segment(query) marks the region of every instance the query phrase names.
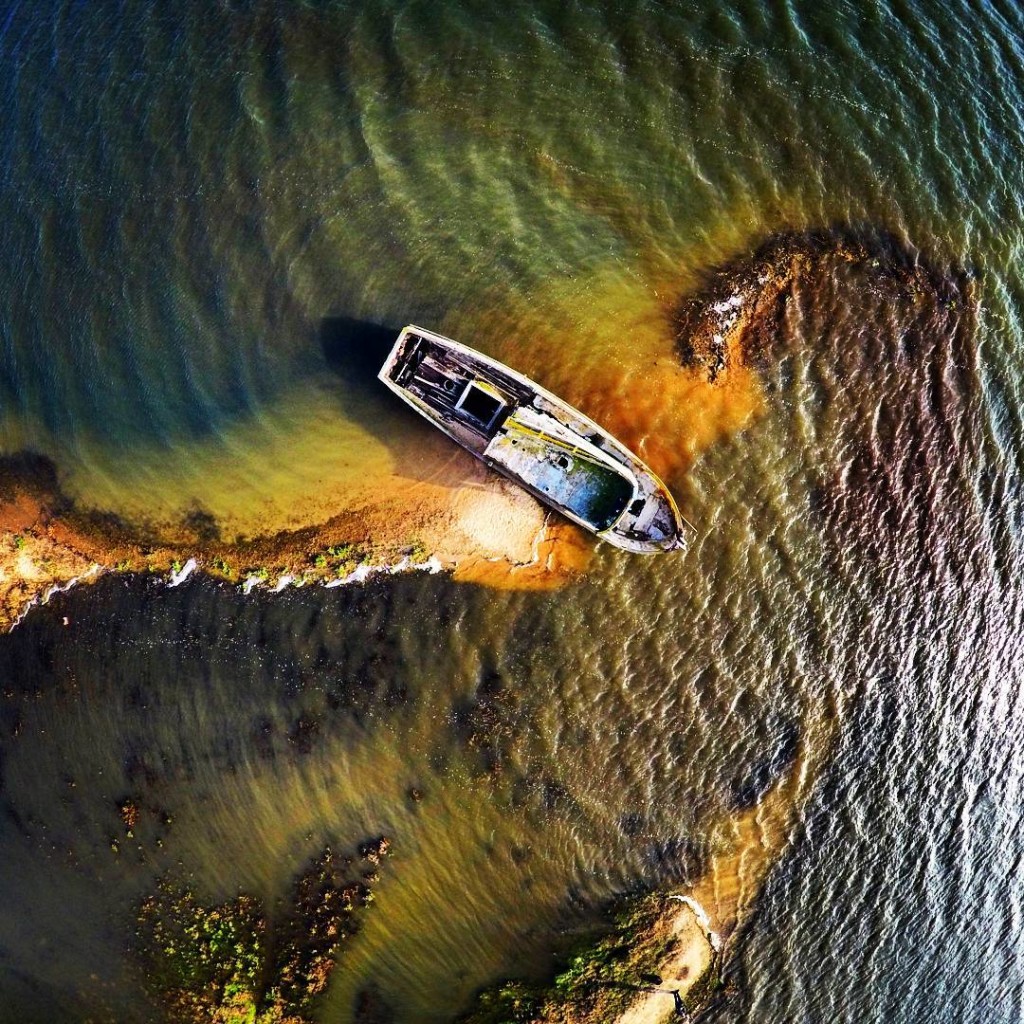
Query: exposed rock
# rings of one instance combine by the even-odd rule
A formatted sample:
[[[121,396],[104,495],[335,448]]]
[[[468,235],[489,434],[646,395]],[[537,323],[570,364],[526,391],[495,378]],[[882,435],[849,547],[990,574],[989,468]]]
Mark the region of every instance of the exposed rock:
[[[126,798],[118,803],[118,812],[126,831],[126,835],[131,838],[138,823],[140,814],[139,806],[136,800],[132,798]]]
[[[751,254],[744,254],[708,272],[704,286],[684,299],[677,311],[677,348],[683,365],[704,367],[712,384],[735,362],[757,365],[773,354],[787,300],[795,287],[842,264],[858,265],[868,269],[876,281],[901,289],[910,308],[922,299],[947,308],[965,300],[967,275],[958,270],[943,271],[925,261],[915,249],[889,233],[839,226],[827,229],[776,233]]]
[[[384,835],[360,845],[360,855],[372,864],[378,864],[382,857],[386,856],[390,848],[390,840]]]
[[[277,992],[287,1006],[302,1010],[326,988],[341,943],[357,931],[356,911],[370,902],[370,889],[365,882],[345,881],[344,874],[349,863],[328,849],[296,880],[289,909],[276,937],[275,974]]]

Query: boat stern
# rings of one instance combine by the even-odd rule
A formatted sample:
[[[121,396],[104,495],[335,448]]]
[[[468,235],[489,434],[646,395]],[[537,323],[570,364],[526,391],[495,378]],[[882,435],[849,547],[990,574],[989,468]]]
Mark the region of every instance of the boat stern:
[[[651,474],[647,477],[640,479],[636,496],[620,519],[609,529],[601,534],[602,538],[617,546],[636,553],[652,553],[685,550],[688,546],[687,533],[692,530],[680,514],[673,498],[664,485]]]

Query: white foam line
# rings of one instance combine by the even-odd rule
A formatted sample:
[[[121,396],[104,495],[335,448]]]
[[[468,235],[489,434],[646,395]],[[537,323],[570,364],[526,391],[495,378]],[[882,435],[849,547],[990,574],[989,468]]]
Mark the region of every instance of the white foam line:
[[[720,952],[722,945],[721,937],[712,928],[708,914],[699,902],[687,895],[669,895],[669,899],[677,900],[690,908],[699,924],[706,934],[709,943],[713,950]]]
[[[260,576],[255,575],[251,575],[246,577],[241,586],[242,593],[247,596],[252,590],[256,586],[262,581]]]
[[[64,584],[53,584],[41,595],[37,595],[25,604],[19,614],[14,620],[10,628],[14,629],[24,620],[33,607],[44,605],[57,593],[68,591],[81,581],[91,578],[102,571],[102,566],[94,563],[87,571],[78,576],[73,577]]]
[[[102,567],[97,564],[93,564],[86,572],[78,576],[73,577],[63,584],[55,584],[50,586],[41,599],[41,604],[46,604],[54,594],[62,592],[68,591],[82,580],[90,578],[100,572]]]
[[[172,572],[168,586],[171,587],[177,587],[182,583],[194,572],[198,565],[196,558],[190,558],[178,572]]]
[[[445,567],[437,557],[433,556],[422,562],[414,563],[408,555],[396,563],[375,565],[362,564],[346,576],[328,581],[322,584],[327,590],[352,583],[360,583],[374,575],[393,575],[409,572],[423,572],[434,574],[444,571]],[[55,584],[26,603],[12,623],[11,629],[17,627],[34,607],[46,604],[55,594],[69,590],[78,583],[106,570],[99,564],[94,564],[85,572],[69,580],[64,584]],[[273,593],[280,593],[291,585],[300,586],[305,582],[290,575],[280,576],[273,588],[266,588],[266,577],[254,574],[246,577],[240,585],[241,592],[248,596],[254,588],[269,589]],[[171,573],[167,586],[176,588],[195,572],[199,564],[195,557],[188,559],[179,571]]]
[[[34,607],[40,603],[39,597],[38,596],[28,601],[23,607],[22,610],[14,621],[11,628],[16,628],[25,618],[31,610]]]
[[[361,583],[375,575],[394,575],[410,572],[423,572],[434,574],[444,571],[445,567],[435,555],[420,563],[413,562],[409,556],[405,556],[397,563],[376,565],[365,563],[359,565],[347,575],[319,583],[326,589],[333,589],[345,585]],[[264,577],[250,574],[241,585],[242,594],[248,595],[254,588],[268,589],[272,593],[280,593],[291,585],[297,586],[304,585],[303,581],[296,582],[296,577],[289,575],[281,576],[273,587],[266,587]]]
[[[327,588],[333,588],[353,583],[363,582],[371,576],[383,574],[392,575],[410,572],[425,572],[429,574],[435,574],[444,570],[444,566],[436,556],[432,556],[424,562],[415,563],[407,556],[393,564],[372,565],[364,563],[347,575],[330,581],[323,585]]]

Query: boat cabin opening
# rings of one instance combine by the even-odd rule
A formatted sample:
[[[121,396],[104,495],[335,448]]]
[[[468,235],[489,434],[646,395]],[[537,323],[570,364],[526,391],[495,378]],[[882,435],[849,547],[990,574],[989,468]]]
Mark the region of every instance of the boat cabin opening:
[[[469,381],[455,405],[456,410],[476,423],[484,432],[491,428],[499,415],[506,407],[506,402],[497,392],[477,381]]]

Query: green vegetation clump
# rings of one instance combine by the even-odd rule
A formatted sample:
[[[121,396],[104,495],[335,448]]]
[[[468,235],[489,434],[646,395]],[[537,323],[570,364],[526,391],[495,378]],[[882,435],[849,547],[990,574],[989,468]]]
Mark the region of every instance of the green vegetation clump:
[[[324,992],[344,941],[358,930],[360,917],[373,898],[368,874],[357,880],[344,880],[355,859],[338,857],[328,848],[296,878],[289,907],[270,928],[262,903],[245,893],[220,905],[204,906],[190,890],[165,879],[140,905],[135,950],[147,989],[164,1005],[175,1024],[310,1024],[312,1002]],[[375,866],[387,852],[390,841],[382,837],[363,844],[361,856]],[[133,803],[126,800],[120,810],[124,821],[136,809]]]
[[[220,557],[213,559],[212,564],[213,569],[225,577],[229,579],[233,578],[234,572],[232,568],[226,560]]]
[[[276,1018],[257,1012],[259,980],[267,953],[266,920],[256,899],[243,895],[229,902],[209,908],[200,905],[191,891],[164,881],[155,894],[143,901],[139,912],[137,934],[149,985],[161,996],[181,1024],[206,1024],[215,1020],[230,1024],[268,1024]]]
[[[531,986],[523,981],[505,981],[478,994],[476,1007],[471,1014],[460,1019],[460,1024],[528,1024],[539,1019],[545,999],[545,994],[542,988]]]
[[[367,559],[367,553],[356,545],[351,543],[344,543],[330,546],[310,556],[312,562],[316,569],[327,570],[336,577],[342,578],[348,575]]]
[[[22,550],[24,547],[26,542],[24,537],[20,534],[16,534],[13,538],[13,542],[14,546],[17,550]]]
[[[420,540],[415,540],[409,549],[408,556],[413,564],[421,564],[429,559],[429,553],[424,543]]]

